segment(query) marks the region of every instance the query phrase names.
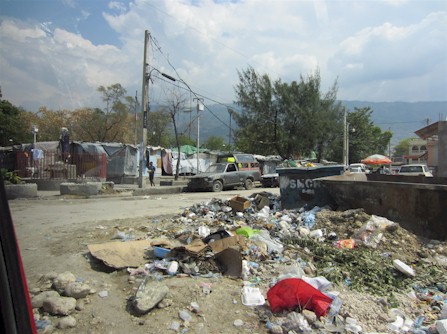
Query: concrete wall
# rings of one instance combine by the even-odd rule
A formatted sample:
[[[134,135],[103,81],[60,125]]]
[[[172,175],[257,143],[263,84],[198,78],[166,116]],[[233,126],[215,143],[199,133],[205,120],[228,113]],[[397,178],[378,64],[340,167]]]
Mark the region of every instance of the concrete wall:
[[[382,216],[400,224],[404,228],[418,235],[439,240],[447,240],[447,185],[433,184],[423,184],[400,182],[368,181],[354,181],[341,177],[331,177],[319,180],[327,190],[338,205],[338,209],[343,210],[351,208],[363,208],[367,213]]]
[[[443,177],[447,177],[447,122],[439,122],[438,125],[438,161],[437,176]]]

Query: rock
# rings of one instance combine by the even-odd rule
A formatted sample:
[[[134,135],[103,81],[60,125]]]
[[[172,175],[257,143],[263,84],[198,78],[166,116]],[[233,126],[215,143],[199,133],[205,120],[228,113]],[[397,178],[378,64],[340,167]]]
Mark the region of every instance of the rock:
[[[236,319],[233,323],[234,326],[236,327],[240,327],[244,325],[244,324],[243,320],[239,319]]]
[[[50,297],[43,301],[43,310],[53,315],[68,315],[75,310],[76,304],[76,299],[71,297]]]
[[[165,298],[169,291],[169,288],[161,282],[153,280],[148,276],[139,286],[133,301],[133,305],[136,311],[142,314],[146,313],[153,309],[159,302]]]
[[[76,299],[84,298],[85,297],[90,293],[90,289],[92,289],[87,284],[78,282],[69,282],[66,286],[64,291],[64,295],[68,297],[72,297]]]
[[[101,291],[97,294],[102,298],[108,297],[108,291],[104,290]]]
[[[75,309],[79,311],[81,311],[85,309],[85,303],[84,299],[78,299],[76,303],[76,305]]]
[[[302,314],[306,320],[307,320],[309,324],[313,324],[317,319],[317,318],[316,314],[312,311],[310,311],[306,309],[305,308],[302,312]]]
[[[32,307],[35,308],[40,308],[42,307],[45,300],[52,297],[60,297],[59,293],[56,291],[52,291],[54,290],[50,291],[45,291],[31,298]]]
[[[68,284],[76,281],[76,279],[75,275],[68,271],[58,275],[53,281],[53,287],[60,293],[62,293],[65,289]]]
[[[270,333],[275,334],[283,334],[283,330],[281,326],[274,324],[276,325],[272,325],[270,329]]]
[[[76,326],[77,322],[76,323],[76,319],[71,316],[67,316],[60,319],[57,324],[57,328],[64,329],[68,328],[72,328]]]

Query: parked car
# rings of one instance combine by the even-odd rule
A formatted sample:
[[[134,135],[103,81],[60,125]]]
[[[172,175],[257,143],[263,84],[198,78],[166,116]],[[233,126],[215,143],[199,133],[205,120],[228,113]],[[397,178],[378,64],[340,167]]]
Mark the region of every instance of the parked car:
[[[214,192],[219,192],[225,189],[233,188],[238,186],[242,186],[248,190],[253,188],[255,181],[260,181],[261,178],[259,169],[244,170],[240,170],[236,163],[217,163],[209,166],[206,172],[193,176],[189,179],[188,186],[189,191],[211,190]]]
[[[399,175],[403,175],[418,176],[420,175],[428,177],[433,177],[433,176],[426,164],[408,164],[400,167],[398,174]]]
[[[279,174],[277,173],[272,173],[268,174],[265,174],[261,176],[261,183],[263,187],[279,187]]]
[[[370,170],[369,169],[365,164],[361,163],[354,163],[350,164],[350,169],[351,173],[354,171],[351,171],[351,167],[353,168],[360,168],[361,172],[366,173],[370,173]],[[358,169],[354,169],[356,170]]]
[[[361,168],[361,167],[354,166],[350,166],[349,168],[349,172],[352,173],[365,173]]]

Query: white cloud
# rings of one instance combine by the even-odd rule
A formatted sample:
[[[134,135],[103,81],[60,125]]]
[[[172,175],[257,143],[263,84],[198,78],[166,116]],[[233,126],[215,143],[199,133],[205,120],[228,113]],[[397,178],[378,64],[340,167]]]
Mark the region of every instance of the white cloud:
[[[289,82],[320,69],[323,87],[329,87],[338,77],[339,87],[339,98],[383,101],[404,100],[445,99],[447,62],[445,28],[447,7],[435,1],[313,1],[251,0],[217,3],[211,0],[174,0],[166,1],[136,0],[132,2],[112,1],[101,12],[106,24],[114,31],[121,44],[117,46],[95,43],[72,31],[64,30],[51,20],[36,22],[5,18],[0,18],[0,59],[2,66],[1,81],[2,89],[17,104],[28,103],[36,97],[34,104],[71,108],[91,105],[93,101],[99,101],[96,87],[120,82],[131,95],[141,87],[144,30],[149,30],[153,38],[148,55],[149,64],[175,77],[175,69],[194,91],[223,102],[231,102],[234,98],[234,85],[238,83],[237,71],[252,66],[260,73]],[[77,17],[87,18],[92,15],[93,7],[82,8],[82,3],[75,3],[79,10]],[[156,79],[150,89],[163,88],[164,83]],[[27,97],[18,87],[27,87]],[[422,83],[431,89],[417,88]]]

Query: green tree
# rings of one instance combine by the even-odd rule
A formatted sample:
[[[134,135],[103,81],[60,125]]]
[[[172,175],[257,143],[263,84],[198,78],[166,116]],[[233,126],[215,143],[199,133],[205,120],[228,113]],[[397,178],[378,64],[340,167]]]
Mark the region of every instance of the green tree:
[[[373,110],[369,107],[363,108],[354,108],[354,111],[347,114],[347,121],[349,125],[349,162],[359,162],[366,157],[373,154],[381,154],[388,155],[388,149],[390,141],[392,137],[392,132],[388,131],[381,132],[383,131],[379,127],[375,125],[371,119]]]
[[[237,98],[236,102],[242,109],[241,113],[233,115],[239,127],[235,132],[236,146],[243,151],[267,155],[276,154],[284,158],[295,158],[315,152],[319,161],[332,153],[331,145],[342,132],[342,118],[343,108],[336,100],[337,87],[336,82],[326,94],[322,94],[320,89],[321,81],[319,70],[308,77],[301,76],[300,82],[293,81],[290,85],[279,80],[272,83],[268,75],[258,75],[253,68],[249,67],[246,71],[238,72],[240,82],[235,88]]]
[[[410,142],[411,138],[406,138],[399,141],[399,142],[394,148],[394,155],[400,157],[405,156],[403,155],[408,155],[410,150]]]
[[[112,142],[133,143],[135,134],[135,121],[134,117],[135,103],[133,98],[125,95],[127,91],[118,83],[107,87],[101,86],[96,90],[102,94],[102,99],[105,104],[105,108],[83,108],[75,110],[72,114],[70,128],[73,132],[72,138],[76,137],[77,140],[107,142]]]
[[[207,139],[202,146],[210,150],[216,150],[220,151],[224,150],[228,150],[228,148],[224,138],[220,136],[211,136],[207,138]]]
[[[154,146],[170,147],[170,137],[171,129],[169,125],[171,121],[170,115],[166,108],[164,107],[156,111],[148,113],[148,144]]]
[[[33,138],[31,131],[31,117],[30,113],[21,108],[15,106],[7,100],[0,100],[0,146],[7,146],[20,143],[31,142]]]
[[[71,133],[71,112],[68,110],[59,110],[55,111],[48,109],[45,107],[41,107],[37,113],[38,119],[36,123],[39,130],[38,135],[39,141],[58,141],[60,136],[62,127],[66,127]],[[70,139],[73,140],[72,134],[70,134]]]

